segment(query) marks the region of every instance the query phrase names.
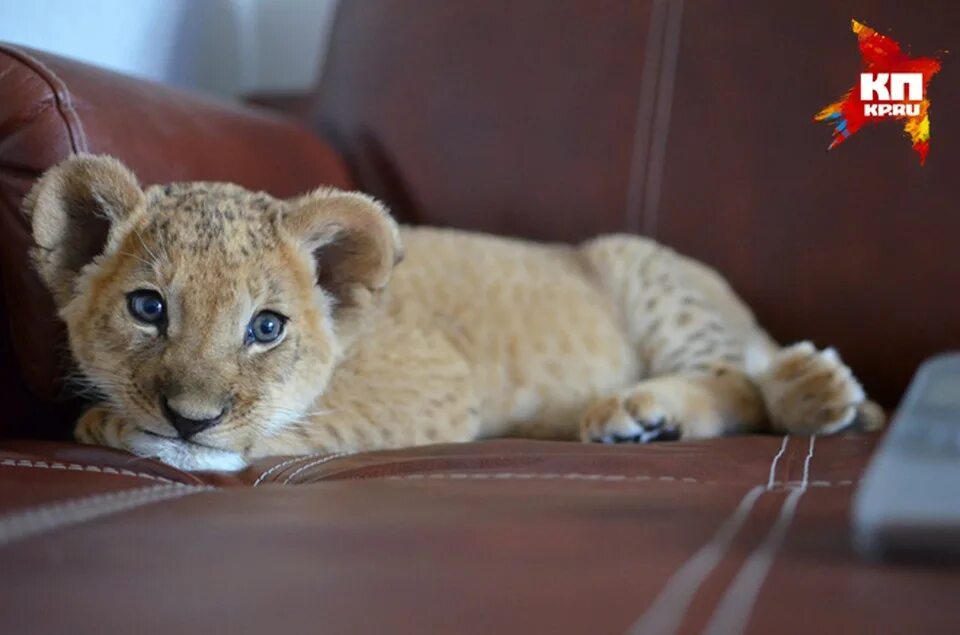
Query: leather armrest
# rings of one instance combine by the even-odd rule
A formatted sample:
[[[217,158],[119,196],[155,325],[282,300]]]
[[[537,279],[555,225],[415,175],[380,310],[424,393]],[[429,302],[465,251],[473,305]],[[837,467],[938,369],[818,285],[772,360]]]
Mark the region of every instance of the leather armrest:
[[[0,44],[0,246],[0,268],[6,314],[0,322],[0,394],[6,414],[0,421],[0,436],[17,432],[9,423],[33,436],[46,436],[52,419],[73,418],[51,405],[59,393],[65,345],[50,299],[28,264],[29,228],[19,209],[22,198],[43,171],[75,152],[113,154],[133,169],[144,184],[188,180],[230,181],[279,196],[290,196],[324,185],[350,187],[351,181],[340,159],[325,143],[295,122],[258,109],[226,103],[42,53]]]

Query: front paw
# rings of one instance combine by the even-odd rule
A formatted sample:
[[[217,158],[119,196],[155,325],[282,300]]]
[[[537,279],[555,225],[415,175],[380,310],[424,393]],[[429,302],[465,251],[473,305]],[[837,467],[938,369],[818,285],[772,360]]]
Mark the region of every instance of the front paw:
[[[120,449],[127,449],[126,440],[130,431],[127,426],[107,409],[101,406],[93,406],[82,414],[74,429],[74,439],[81,443],[91,445],[98,445]]]
[[[642,443],[677,440],[683,435],[682,423],[679,412],[670,407],[669,399],[658,398],[657,389],[651,390],[641,384],[626,392],[597,400],[587,408],[581,420],[581,439],[585,442],[618,443]]]

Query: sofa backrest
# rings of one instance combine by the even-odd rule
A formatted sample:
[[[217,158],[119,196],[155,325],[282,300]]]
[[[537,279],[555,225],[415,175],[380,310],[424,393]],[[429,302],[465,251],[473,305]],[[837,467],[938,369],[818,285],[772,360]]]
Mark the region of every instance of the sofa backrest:
[[[960,4],[946,0],[910,4],[892,0],[795,2],[692,0],[547,0],[474,2],[369,0],[340,3],[312,120],[346,158],[361,186],[386,200],[404,220],[552,240],[576,241],[601,232],[625,231],[646,234],[721,269],[781,342],[812,338],[818,345],[835,345],[875,396],[893,406],[918,363],[933,352],[960,346],[960,270],[956,263],[960,233],[960,61],[943,54],[943,69],[930,85],[932,140],[927,165],[921,167],[898,123],[886,123],[864,131],[829,153],[830,129],[813,121],[814,114],[848,90],[859,78],[860,58],[850,22],[853,17],[901,41],[914,54],[930,55],[960,45]]]

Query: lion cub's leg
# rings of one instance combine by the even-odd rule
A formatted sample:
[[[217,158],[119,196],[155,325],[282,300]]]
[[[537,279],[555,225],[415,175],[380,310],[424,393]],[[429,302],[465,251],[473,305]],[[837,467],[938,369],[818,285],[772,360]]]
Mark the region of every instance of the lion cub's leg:
[[[832,350],[819,351],[807,343],[781,350],[756,324],[751,313],[716,272],[650,241],[636,237],[610,236],[587,243],[581,251],[598,280],[620,303],[624,324],[645,367],[645,379],[615,395],[598,398],[586,410],[581,422],[581,437],[588,441],[650,441],[658,439],[707,438],[734,432],[756,430],[769,424],[774,430],[798,433],[831,433],[859,421],[870,428],[882,424],[882,411],[866,400],[858,382]]]
[[[774,347],[756,329],[751,315],[716,274],[651,241],[636,237],[612,236],[594,240],[583,246],[583,253],[601,285],[614,296],[622,312],[622,320],[644,368],[644,379],[614,395],[601,397],[588,406],[581,421],[581,438],[586,441],[646,441],[685,438],[705,438],[760,428],[765,418],[762,394],[747,372],[748,353],[752,347],[762,353]]]
[[[585,411],[581,420],[581,437],[583,441],[616,442],[646,442],[662,440],[709,438],[737,431],[746,431],[758,428],[764,420],[763,403],[757,388],[743,373],[728,365],[718,363],[710,370],[671,373],[641,381],[617,394],[595,400]]]

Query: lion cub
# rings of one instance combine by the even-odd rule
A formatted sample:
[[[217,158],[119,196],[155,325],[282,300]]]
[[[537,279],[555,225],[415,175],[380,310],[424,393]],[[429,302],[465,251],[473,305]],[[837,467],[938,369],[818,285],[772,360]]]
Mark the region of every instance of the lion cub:
[[[324,189],[287,201],[222,183],[182,183],[141,189],[134,175],[114,158],[80,155],[50,169],[23,203],[33,225],[35,263],[67,325],[71,350],[81,373],[104,398],[83,415],[76,428],[76,439],[151,456],[182,469],[235,470],[264,455],[360,451],[511,435],[610,443],[702,438],[767,429],[801,434],[832,433],[858,422],[871,427],[882,424],[882,414],[832,349],[819,351],[807,342],[781,349],[755,322],[750,312],[716,272],[647,239],[624,235],[600,237],[578,246],[536,244],[456,231],[398,227],[381,204],[366,195]]]

